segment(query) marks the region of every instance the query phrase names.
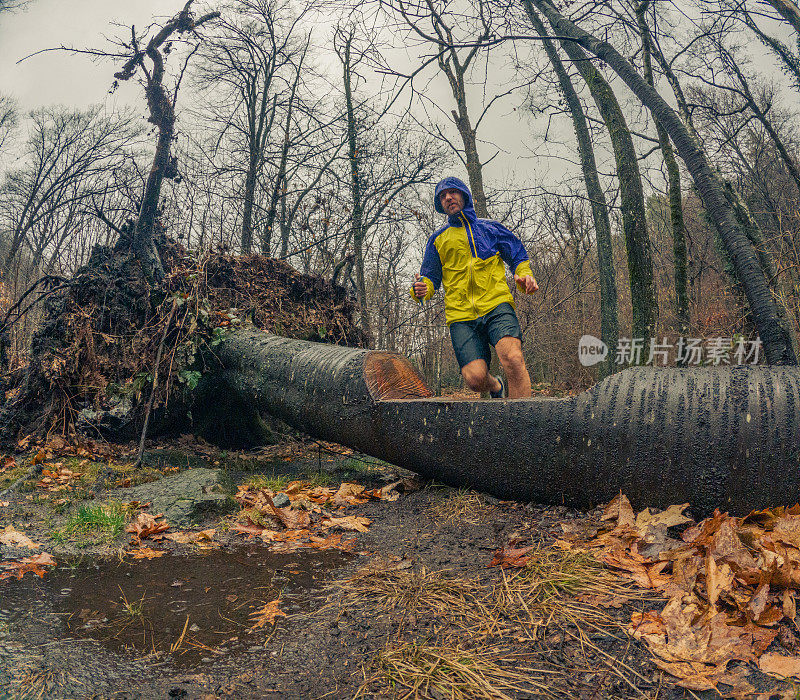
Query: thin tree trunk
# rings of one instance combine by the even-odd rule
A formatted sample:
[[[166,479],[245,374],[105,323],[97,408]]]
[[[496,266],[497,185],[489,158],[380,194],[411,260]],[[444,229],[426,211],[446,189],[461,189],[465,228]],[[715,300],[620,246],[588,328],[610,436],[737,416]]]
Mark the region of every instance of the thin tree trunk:
[[[351,52],[352,34],[346,39],[343,58],[343,71],[347,119],[348,154],[350,163],[352,210],[352,227],[355,258],[357,291],[360,308],[360,318],[362,329],[367,337],[370,338],[370,327],[365,280],[364,242],[365,234],[363,218],[363,207],[361,186],[360,160],[358,151],[357,134],[358,128],[352,94]]]
[[[731,255],[739,277],[742,281],[768,361],[772,364],[797,364],[789,328],[782,322],[766,276],[759,263],[757,255],[724,196],[721,180],[711,167],[701,146],[667,102],[636,71],[630,63],[609,44],[589,34],[561,15],[550,0],[532,0],[548,19],[558,34],[570,37],[591,53],[607,63],[611,67],[665,128],[692,176],[706,209],[719,232],[726,248]]]
[[[575,42],[562,40],[562,47],[582,75],[608,129],[614,153],[620,189],[621,206],[627,255],[632,306],[632,336],[648,342],[655,334],[655,328],[658,316],[658,306],[651,251],[647,227],[643,190],[637,155],[629,128],[612,88],[596,68],[591,64],[583,50]]]
[[[668,194],[673,245],[674,277],[676,301],[676,316],[678,323],[678,331],[683,338],[688,335],[690,323],[686,234],[682,203],[682,193],[680,172],[668,134],[660,123],[656,121],[657,134],[668,177]],[[651,0],[642,0],[637,7],[636,12],[642,42],[643,52],[644,76],[650,86],[655,87],[651,58],[651,44],[649,30],[646,23],[645,15]]]
[[[246,176],[243,197],[242,233],[241,236],[241,250],[243,255],[248,255],[252,252],[253,232],[252,221],[256,182],[257,178],[258,154],[252,149],[248,161],[248,168]]]
[[[600,287],[601,333],[602,339],[610,349],[609,355],[600,367],[600,376],[604,377],[613,373],[616,367],[614,354],[617,346],[619,333],[618,304],[613,257],[611,226],[605,195],[600,182],[589,128],[580,100],[554,44],[547,37],[542,43],[558,79],[560,87],[570,112],[576,137],[587,194],[591,204],[596,234]],[[533,26],[544,38],[547,34],[546,28],[529,0],[524,0],[525,9]]]
[[[481,163],[477,147],[476,130],[472,128],[467,109],[465,93],[461,90],[458,94],[454,91],[458,106],[458,111],[452,109],[452,114],[464,146],[466,168],[473,200],[474,208],[478,218],[488,218],[487,202],[484,188]]]

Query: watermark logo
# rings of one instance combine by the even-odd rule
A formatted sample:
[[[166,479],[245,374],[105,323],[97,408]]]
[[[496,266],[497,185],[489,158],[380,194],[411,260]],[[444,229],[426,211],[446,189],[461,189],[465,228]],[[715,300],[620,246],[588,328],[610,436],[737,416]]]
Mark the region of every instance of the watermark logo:
[[[593,366],[605,360],[608,355],[608,346],[601,340],[591,335],[582,335],[579,341],[578,348],[579,360],[582,366],[587,367]]]
[[[691,365],[727,365],[758,364],[763,346],[759,338],[750,341],[742,338],[722,337],[705,339],[701,338],[680,338],[673,344],[666,336],[661,338],[620,338],[616,347],[614,360],[617,365],[640,365],[665,366],[673,360],[676,364]],[[586,368],[604,361],[610,350],[603,341],[591,335],[583,335],[578,342],[578,352],[580,364]]]

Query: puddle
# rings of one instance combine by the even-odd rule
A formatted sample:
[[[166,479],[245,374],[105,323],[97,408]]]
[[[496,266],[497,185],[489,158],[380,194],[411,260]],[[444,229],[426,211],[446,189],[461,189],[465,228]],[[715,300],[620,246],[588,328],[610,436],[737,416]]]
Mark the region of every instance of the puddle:
[[[274,629],[270,623],[254,631],[252,613],[280,596],[279,608],[288,615],[308,609],[327,576],[351,560],[353,556],[334,550],[277,555],[255,547],[224,552],[215,550],[190,556],[165,556],[133,563],[114,561],[94,561],[58,568],[35,586],[40,592],[43,583],[54,599],[54,611],[62,618],[65,634],[70,637],[95,639],[112,651],[131,653],[173,652],[170,657],[175,665],[190,666],[209,662],[226,654],[250,650],[262,644]],[[279,617],[276,625],[279,629],[287,626],[285,618]]]

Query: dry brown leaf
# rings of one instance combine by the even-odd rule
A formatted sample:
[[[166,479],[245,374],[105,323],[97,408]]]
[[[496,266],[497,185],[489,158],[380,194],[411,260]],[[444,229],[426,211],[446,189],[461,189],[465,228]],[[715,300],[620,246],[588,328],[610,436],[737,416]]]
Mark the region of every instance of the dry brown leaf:
[[[244,534],[259,535],[267,529],[265,526],[254,523],[248,519],[247,522],[243,523],[238,521],[233,524],[230,529],[235,532],[239,532]]]
[[[201,531],[184,531],[173,533],[168,533],[164,535],[164,538],[179,544],[189,544],[212,541],[216,531],[214,528]]]
[[[164,555],[166,551],[160,550],[154,550],[146,546],[135,549],[129,551],[129,554],[135,559],[151,559],[160,557]]]
[[[277,618],[287,616],[284,612],[279,609],[279,598],[272,601],[250,614],[250,618],[254,618],[254,623],[250,629],[257,629],[268,624],[274,624]]]
[[[338,506],[365,503],[371,499],[368,495],[364,495],[365,487],[359,484],[344,482],[335,493],[332,498],[333,503]]]
[[[603,521],[612,520],[617,522],[617,528],[624,527],[635,527],[635,519],[632,507],[627,497],[621,491],[606,507],[601,518]]]
[[[310,514],[306,511],[289,506],[281,508],[278,508],[272,505],[270,498],[270,503],[272,514],[288,529],[298,529],[307,527],[310,523]]]
[[[162,515],[154,516],[147,513],[139,513],[130,523],[124,531],[134,534],[139,539],[144,539],[165,531],[170,527],[168,523],[164,522],[157,522],[157,518],[163,517]]]
[[[636,516],[635,523],[636,527],[643,533],[655,528],[660,527],[666,528],[693,522],[693,520],[683,514],[684,510],[689,507],[689,503],[678,505],[672,505],[663,511],[651,513],[649,508],[642,511]]]
[[[731,591],[734,578],[733,572],[730,566],[723,562],[718,566],[713,557],[709,556],[706,559],[706,587],[708,600],[712,608],[716,608],[720,595]]]
[[[22,533],[14,529],[13,525],[8,525],[0,534],[0,543],[10,546],[17,547],[26,547],[30,549],[35,549],[41,546],[41,543],[35,543],[28,537]]]
[[[339,518],[332,517],[324,519],[321,524],[323,528],[336,528],[361,532],[368,532],[368,527],[371,523],[371,519],[361,516],[348,516]]]
[[[503,568],[522,568],[526,566],[529,560],[529,553],[534,548],[533,545],[520,548],[514,548],[507,545],[501,549],[495,552],[493,558],[488,566],[490,567],[499,566]]]
[[[355,539],[342,540],[342,533],[331,533],[328,537],[310,536],[309,542],[306,546],[313,548],[322,550],[331,549],[339,549],[345,551],[352,551],[355,543]]]
[[[794,656],[786,656],[776,653],[765,653],[759,659],[758,664],[759,668],[763,673],[784,678],[800,678],[800,657]]]
[[[22,579],[25,573],[33,573],[42,578],[47,571],[43,566],[54,566],[56,563],[52,556],[45,552],[17,561],[10,561],[0,562],[0,565],[5,569],[0,572],[0,580],[11,578]]]

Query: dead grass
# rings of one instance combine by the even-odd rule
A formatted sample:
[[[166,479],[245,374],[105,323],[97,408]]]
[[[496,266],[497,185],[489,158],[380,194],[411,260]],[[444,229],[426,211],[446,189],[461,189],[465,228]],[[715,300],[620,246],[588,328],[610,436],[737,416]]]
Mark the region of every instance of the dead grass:
[[[379,561],[361,569],[343,585],[343,594],[339,604],[350,604],[386,612],[401,611],[403,615],[428,615],[473,625],[482,621],[490,613],[486,606],[485,589],[473,579],[457,577],[446,571],[431,571],[424,568],[403,568],[411,562],[392,563],[384,561]]]
[[[606,630],[619,627],[608,612],[608,608],[620,605],[641,595],[589,555],[543,546],[530,551],[527,567],[508,573],[504,571],[493,592],[500,617],[518,622],[536,638],[551,625],[568,623],[574,626],[584,638],[583,629]]]
[[[371,673],[358,693],[386,692],[398,698],[505,698],[519,694],[523,697],[569,697],[575,685],[568,673],[548,661],[552,640],[572,639],[583,655],[592,653],[592,667],[606,668],[604,679],[618,679],[642,697],[637,685],[651,683],[619,659],[612,658],[591,640],[598,631],[624,642],[623,630],[609,609],[641,596],[591,556],[542,545],[531,551],[528,565],[522,569],[498,570],[499,577],[484,581],[411,566],[411,561],[378,561],[358,571],[338,591],[338,606],[401,615],[394,642],[372,660]],[[533,654],[525,654],[529,664],[540,658],[544,668],[526,667],[526,662],[516,656],[522,642]],[[432,633],[427,625],[419,626],[422,621],[436,620]],[[428,630],[429,637],[421,639],[421,628]]]
[[[362,697],[374,685],[391,687],[394,696],[403,700],[410,698],[448,698],[452,700],[472,700],[476,699],[511,700],[511,694],[524,693],[526,697],[546,697],[550,695],[546,673],[532,669],[504,667],[490,650],[469,651],[456,646],[431,646],[412,642],[382,651],[375,660],[377,671],[360,688],[355,697]]]
[[[445,522],[458,521],[470,524],[476,524],[484,518],[489,508],[479,494],[466,490],[459,490],[456,494],[448,495],[436,500],[427,510],[428,514]]]

